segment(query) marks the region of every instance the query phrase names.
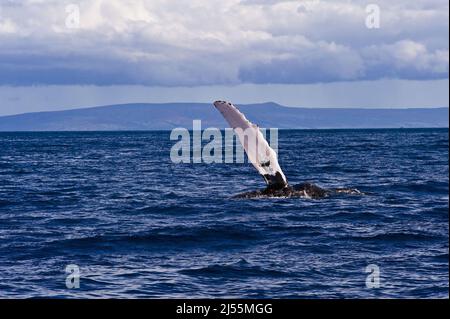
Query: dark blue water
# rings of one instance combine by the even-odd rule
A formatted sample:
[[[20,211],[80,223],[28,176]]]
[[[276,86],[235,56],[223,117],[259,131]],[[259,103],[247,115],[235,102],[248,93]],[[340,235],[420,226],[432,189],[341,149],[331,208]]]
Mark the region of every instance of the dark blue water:
[[[263,181],[250,164],[172,164],[168,155],[172,144],[168,132],[66,133],[0,133],[0,297],[159,297],[344,298],[448,298],[448,212],[449,202],[448,129],[417,130],[280,131],[280,162],[291,183],[313,181],[324,187],[355,187],[368,194],[364,196],[340,196],[320,200],[284,199],[232,200],[231,195],[263,187]],[[65,268],[69,263],[78,265],[81,272],[80,289],[67,289]],[[378,265],[380,272],[380,288],[367,288],[365,268],[370,264]]]

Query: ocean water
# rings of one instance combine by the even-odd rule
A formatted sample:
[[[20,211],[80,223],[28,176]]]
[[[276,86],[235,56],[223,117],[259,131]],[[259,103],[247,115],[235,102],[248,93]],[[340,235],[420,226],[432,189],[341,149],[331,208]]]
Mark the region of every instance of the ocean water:
[[[367,194],[363,196],[345,195],[318,200],[304,199],[264,199],[242,200],[230,199],[236,193],[263,188],[264,182],[250,164],[173,164],[168,154],[174,142],[169,140],[169,132],[0,133],[0,297],[115,298],[206,298],[448,298],[449,170],[448,129],[361,130],[279,131],[280,164],[291,183],[311,181],[323,187],[355,187]],[[68,289],[66,285],[67,276],[66,265],[76,265],[80,272],[79,288]],[[379,288],[375,279],[379,272]]]

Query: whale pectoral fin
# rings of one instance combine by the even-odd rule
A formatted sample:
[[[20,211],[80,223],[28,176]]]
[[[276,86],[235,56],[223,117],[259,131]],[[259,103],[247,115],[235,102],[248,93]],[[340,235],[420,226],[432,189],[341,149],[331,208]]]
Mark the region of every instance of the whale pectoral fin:
[[[249,160],[261,175],[263,176],[268,188],[275,189],[280,189],[286,187],[288,184],[287,180],[279,165],[276,152],[271,148],[261,132],[258,126],[250,122],[235,106],[228,102],[222,101],[217,101],[213,104],[221,113],[228,123],[234,130],[244,148]]]

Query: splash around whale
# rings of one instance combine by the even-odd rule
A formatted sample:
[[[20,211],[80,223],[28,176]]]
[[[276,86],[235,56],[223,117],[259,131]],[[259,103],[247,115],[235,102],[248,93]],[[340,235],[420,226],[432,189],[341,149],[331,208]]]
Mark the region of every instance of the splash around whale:
[[[238,199],[267,198],[305,198],[316,199],[325,198],[330,196],[342,194],[357,195],[362,195],[363,193],[356,189],[346,188],[324,189],[318,186],[311,183],[304,183],[292,186],[288,185],[286,187],[279,189],[272,189],[268,187],[265,189],[256,191],[252,191],[240,194],[233,196],[233,198]]]
[[[304,183],[292,186],[288,182],[279,164],[276,152],[271,148],[257,125],[252,123],[231,103],[224,101],[217,101],[213,104],[220,112],[235,132],[247,155],[249,160],[264,179],[267,187],[262,190],[252,191],[236,195],[232,198],[242,199],[259,198],[306,198],[317,199],[342,194],[359,195],[363,194],[358,189],[346,188],[324,189],[316,185],[309,183]]]

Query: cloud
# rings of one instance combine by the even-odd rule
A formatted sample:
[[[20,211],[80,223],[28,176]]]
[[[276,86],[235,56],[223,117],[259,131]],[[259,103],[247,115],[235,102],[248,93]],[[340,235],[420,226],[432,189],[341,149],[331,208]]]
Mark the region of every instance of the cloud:
[[[367,76],[373,78],[377,78],[383,75],[396,76],[406,79],[427,79],[431,77],[438,78],[448,76],[449,54],[449,49],[443,49],[430,52],[424,44],[409,40],[403,40],[391,44],[376,46],[370,46],[364,50],[363,55],[367,61]]]
[[[153,0],[81,0],[77,1],[45,0],[8,0],[0,2],[0,85],[64,84],[90,84],[101,85],[134,84],[170,86],[187,86],[256,83],[307,83],[367,80],[387,78],[410,79],[448,79],[448,0],[391,1],[377,0],[381,10],[381,28],[369,30],[365,25],[367,1],[331,0],[327,1],[311,0],[276,1],[272,0],[183,0],[175,1]],[[67,22],[73,12],[67,9],[69,4],[76,4],[79,9],[79,28],[67,28]]]
[[[296,50],[287,55],[267,59],[265,62],[253,62],[243,66],[240,70],[239,76],[244,82],[255,83],[282,83],[286,84],[295,83],[327,82],[353,80],[362,77],[364,70],[364,62],[358,54],[347,47],[333,43],[322,42],[314,43],[309,42],[306,45],[297,47]]]

